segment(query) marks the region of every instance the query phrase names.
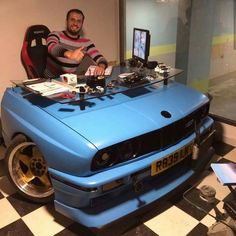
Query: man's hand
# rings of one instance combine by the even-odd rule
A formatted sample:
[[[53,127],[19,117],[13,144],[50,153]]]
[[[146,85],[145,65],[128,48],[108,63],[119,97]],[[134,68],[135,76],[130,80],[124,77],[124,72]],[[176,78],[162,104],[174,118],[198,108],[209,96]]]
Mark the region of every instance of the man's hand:
[[[103,64],[99,64],[99,65],[95,67],[94,74],[94,76],[103,75],[104,75],[106,66]]]
[[[65,57],[72,60],[76,60],[77,62],[81,62],[81,60],[82,60],[84,56],[84,52],[83,51],[84,47],[81,47],[73,51],[66,51],[64,54]]]

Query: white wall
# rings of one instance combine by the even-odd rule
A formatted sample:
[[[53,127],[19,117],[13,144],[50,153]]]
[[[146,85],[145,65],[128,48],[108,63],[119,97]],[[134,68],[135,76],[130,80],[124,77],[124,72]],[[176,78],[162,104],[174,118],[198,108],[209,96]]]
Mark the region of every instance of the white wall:
[[[29,25],[38,24],[44,24],[48,26],[50,30],[63,30],[65,26],[65,16],[68,10],[72,8],[79,8],[84,12],[85,16],[84,30],[86,35],[94,42],[101,52],[107,59],[109,61],[119,60],[119,23],[118,0],[102,0],[100,1],[94,0],[16,0],[12,1],[6,0],[0,0],[0,30],[1,34],[0,41],[1,48],[0,67],[0,100],[6,87],[11,85],[10,80],[22,79],[26,79],[26,74],[20,60],[20,53],[25,31]]]

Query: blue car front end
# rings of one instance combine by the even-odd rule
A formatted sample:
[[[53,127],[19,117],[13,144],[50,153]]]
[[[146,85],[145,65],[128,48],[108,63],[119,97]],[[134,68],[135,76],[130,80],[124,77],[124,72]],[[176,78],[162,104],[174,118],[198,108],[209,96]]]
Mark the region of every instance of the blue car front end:
[[[68,104],[55,103],[36,95],[22,96],[22,91],[19,87],[7,89],[2,100],[2,112],[3,136],[7,146],[16,134],[21,133],[27,136],[35,143],[42,153],[47,163],[50,176],[55,195],[55,207],[57,211],[88,227],[100,227],[136,211],[165,196],[188,181],[207,166],[214,152],[211,146],[214,132],[213,127],[213,120],[208,116],[209,100],[206,96],[181,84],[171,81],[167,86],[159,85],[151,85],[124,93],[120,93],[88,100],[85,104],[85,109],[81,109],[80,103]]]

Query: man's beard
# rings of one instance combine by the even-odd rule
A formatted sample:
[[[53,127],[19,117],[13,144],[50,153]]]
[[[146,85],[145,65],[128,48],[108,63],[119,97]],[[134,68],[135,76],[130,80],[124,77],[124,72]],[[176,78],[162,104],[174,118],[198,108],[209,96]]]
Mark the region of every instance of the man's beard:
[[[67,30],[70,34],[74,36],[78,36],[80,32],[80,30],[74,31],[68,28],[67,29]]]

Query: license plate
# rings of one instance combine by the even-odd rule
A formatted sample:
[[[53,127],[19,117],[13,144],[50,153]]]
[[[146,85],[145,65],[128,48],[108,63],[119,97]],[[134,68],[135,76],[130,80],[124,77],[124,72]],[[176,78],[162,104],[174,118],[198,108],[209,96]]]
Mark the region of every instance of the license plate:
[[[188,156],[193,153],[193,142],[189,144],[174,152],[164,157],[159,160],[153,162],[151,166],[151,176],[157,175],[175,165],[180,162]]]

